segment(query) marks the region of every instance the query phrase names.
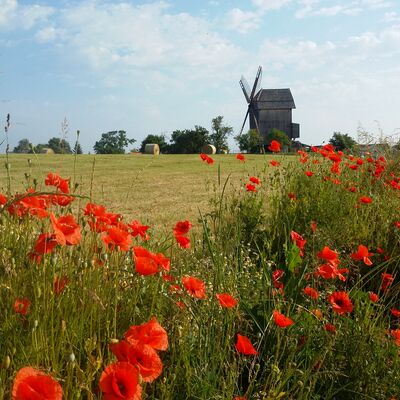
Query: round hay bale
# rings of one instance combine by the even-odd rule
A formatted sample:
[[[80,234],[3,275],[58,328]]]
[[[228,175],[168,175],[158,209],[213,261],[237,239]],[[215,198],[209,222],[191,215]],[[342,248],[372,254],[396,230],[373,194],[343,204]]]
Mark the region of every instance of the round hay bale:
[[[147,154],[159,155],[160,153],[160,149],[158,144],[146,144],[145,147],[144,153]]]
[[[39,152],[42,154],[55,154],[54,150],[50,148],[44,148]]]
[[[201,153],[213,155],[214,154],[216,154],[216,147],[214,145],[208,144],[201,147]]]

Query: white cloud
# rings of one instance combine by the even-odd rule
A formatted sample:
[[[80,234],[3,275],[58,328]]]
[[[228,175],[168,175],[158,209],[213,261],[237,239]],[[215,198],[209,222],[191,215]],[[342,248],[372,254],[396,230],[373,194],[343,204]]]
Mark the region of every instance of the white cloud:
[[[264,11],[273,10],[277,10],[285,6],[291,2],[291,0],[252,0],[252,3],[258,8]]]
[[[383,21],[386,22],[400,22],[400,14],[396,12],[392,11],[393,12],[386,12],[384,15]]]
[[[45,21],[54,11],[52,7],[36,5],[22,5],[18,4],[17,0],[0,0],[0,28],[11,30],[16,29],[30,29],[40,21]]]
[[[237,8],[234,8],[227,13],[226,20],[227,28],[238,32],[242,34],[248,33],[250,31],[257,29],[259,26],[261,15],[258,13],[249,11],[247,12]]]

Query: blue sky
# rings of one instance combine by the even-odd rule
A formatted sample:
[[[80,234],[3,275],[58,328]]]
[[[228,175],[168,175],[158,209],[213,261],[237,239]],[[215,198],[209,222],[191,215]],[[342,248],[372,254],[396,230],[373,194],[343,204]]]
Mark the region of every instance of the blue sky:
[[[251,85],[259,64],[263,66],[262,88],[291,88],[297,108],[293,112],[293,121],[300,123],[301,141],[308,144],[318,144],[329,139],[334,131],[348,133],[356,138],[359,125],[377,136],[382,132],[397,139],[400,128],[400,0],[178,0],[172,1],[50,0],[0,0],[0,118],[5,121],[6,114],[11,113],[10,146],[27,137],[34,143],[47,142],[50,137],[61,135],[61,124],[65,117],[69,125],[68,141],[74,142],[76,129],[81,130],[81,142],[85,151],[93,151],[93,144],[105,132],[122,128],[139,142],[149,133],[170,135],[173,130],[190,128],[200,125],[210,129],[212,117],[223,114],[225,123],[232,126],[237,134],[241,126],[247,107],[238,82],[243,73]]]

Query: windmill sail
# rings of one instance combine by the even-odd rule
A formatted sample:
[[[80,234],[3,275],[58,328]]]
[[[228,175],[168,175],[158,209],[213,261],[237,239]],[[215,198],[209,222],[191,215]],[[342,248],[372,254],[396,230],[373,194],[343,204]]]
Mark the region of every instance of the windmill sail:
[[[250,103],[250,87],[246,79],[242,76],[239,82],[243,92],[246,98],[247,103]]]

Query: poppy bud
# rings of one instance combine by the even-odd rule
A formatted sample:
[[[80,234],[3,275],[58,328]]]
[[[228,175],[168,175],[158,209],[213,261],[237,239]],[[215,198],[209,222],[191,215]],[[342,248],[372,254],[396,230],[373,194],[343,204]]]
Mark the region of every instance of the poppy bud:
[[[7,356],[9,355],[5,356],[1,365],[2,368],[7,369],[9,368],[11,360],[9,356]]]

